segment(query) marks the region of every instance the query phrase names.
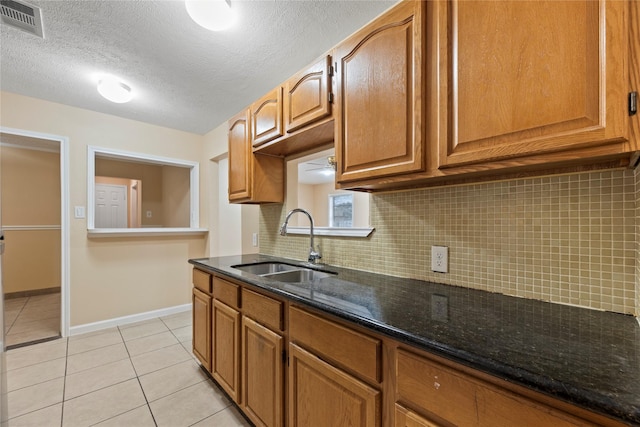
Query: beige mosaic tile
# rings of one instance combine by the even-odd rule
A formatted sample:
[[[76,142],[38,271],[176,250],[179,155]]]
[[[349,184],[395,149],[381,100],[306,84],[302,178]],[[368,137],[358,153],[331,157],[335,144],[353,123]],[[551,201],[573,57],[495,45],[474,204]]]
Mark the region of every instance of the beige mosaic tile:
[[[344,267],[468,287],[517,296],[631,314],[640,314],[640,200],[640,171],[616,170],[399,192],[371,195],[370,219],[375,231],[368,239],[325,237],[317,239],[322,246],[323,262]],[[308,236],[281,236],[276,232],[286,213],[283,205],[264,205],[260,211],[260,252],[302,260],[307,256]],[[432,245],[449,246],[449,274],[434,273],[430,269],[430,249]]]

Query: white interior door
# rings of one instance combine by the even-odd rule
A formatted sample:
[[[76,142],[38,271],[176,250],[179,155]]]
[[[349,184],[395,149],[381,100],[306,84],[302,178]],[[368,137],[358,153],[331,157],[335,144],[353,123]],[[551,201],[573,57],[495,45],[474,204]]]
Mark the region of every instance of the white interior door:
[[[127,186],[123,185],[101,184],[95,184],[95,228],[128,228],[128,223],[127,190]]]

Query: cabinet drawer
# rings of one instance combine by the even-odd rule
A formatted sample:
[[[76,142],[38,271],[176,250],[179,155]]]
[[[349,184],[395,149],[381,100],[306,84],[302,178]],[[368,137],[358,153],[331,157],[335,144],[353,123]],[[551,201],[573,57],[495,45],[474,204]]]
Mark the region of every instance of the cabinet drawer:
[[[475,397],[477,385],[452,370],[415,354],[398,349],[396,362],[397,396],[400,401],[427,413],[434,414],[456,425],[477,425],[477,413]]]
[[[320,355],[330,359],[345,368],[372,382],[381,382],[381,341],[355,331],[329,320],[295,307],[291,307],[289,311],[289,320],[290,340],[296,342]]]
[[[598,425],[589,423],[584,420],[577,420],[565,413],[559,412],[539,403],[522,398],[505,390],[494,389],[482,386],[478,388],[477,403],[479,420],[481,425],[520,425],[564,427]]]
[[[227,281],[218,277],[214,278],[214,298],[222,302],[235,309],[239,309],[239,286],[233,283]]]
[[[395,427],[439,427],[438,425],[401,406],[397,404],[395,406]]]
[[[202,271],[194,268],[192,274],[192,281],[194,286],[201,291],[206,293],[210,295],[212,292],[212,278],[211,274]]]
[[[273,330],[282,331],[283,307],[282,302],[255,292],[242,288],[242,305],[244,315],[249,317]]]

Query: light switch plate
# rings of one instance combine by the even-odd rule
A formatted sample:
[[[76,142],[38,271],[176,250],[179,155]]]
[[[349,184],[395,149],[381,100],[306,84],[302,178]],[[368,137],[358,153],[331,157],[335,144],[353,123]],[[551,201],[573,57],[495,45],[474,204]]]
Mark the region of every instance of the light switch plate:
[[[435,272],[448,273],[448,247],[444,246],[431,246],[431,270]]]
[[[74,209],[74,217],[77,219],[81,219],[85,218],[85,207],[83,206],[75,206]]]

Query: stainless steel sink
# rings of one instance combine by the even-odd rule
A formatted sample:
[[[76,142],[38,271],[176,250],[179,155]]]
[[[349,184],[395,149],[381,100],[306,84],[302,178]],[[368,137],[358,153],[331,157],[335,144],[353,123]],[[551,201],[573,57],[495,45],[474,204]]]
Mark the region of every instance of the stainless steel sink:
[[[333,272],[322,271],[284,263],[276,262],[263,262],[259,263],[236,265],[232,266],[232,268],[238,269],[249,273],[281,282],[292,283],[312,282],[337,274]]]
[[[282,282],[292,283],[309,282],[319,280],[333,275],[330,273],[303,268],[300,269],[268,274],[264,274],[261,276],[265,277]]]
[[[263,275],[289,271],[298,269],[299,267],[283,263],[273,262],[264,262],[262,263],[247,264],[241,265],[235,265],[231,267],[237,269],[238,269],[249,273],[262,276]]]

